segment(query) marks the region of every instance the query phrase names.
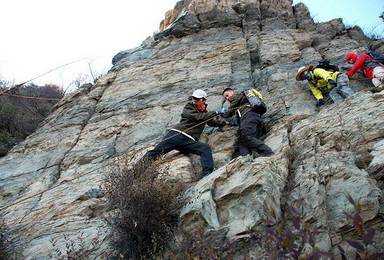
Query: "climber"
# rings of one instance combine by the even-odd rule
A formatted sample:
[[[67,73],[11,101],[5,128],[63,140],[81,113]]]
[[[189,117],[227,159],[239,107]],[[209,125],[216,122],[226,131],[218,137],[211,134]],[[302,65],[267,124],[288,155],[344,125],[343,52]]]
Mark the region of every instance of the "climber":
[[[296,80],[299,81],[307,80],[309,84],[311,90],[313,94],[317,100],[316,105],[318,108],[322,105],[324,105],[323,95],[322,91],[326,92],[329,90],[329,95],[334,103],[339,102],[354,95],[353,90],[349,86],[349,80],[346,74],[337,71],[335,72],[327,71],[321,68],[315,68],[311,65],[306,67],[304,66],[299,69],[296,76]]]
[[[142,157],[141,161],[145,163],[146,160],[156,160],[159,156],[167,153],[173,150],[177,150],[183,153],[187,154],[191,153],[200,155],[202,168],[201,179],[213,172],[214,164],[211,149],[209,145],[198,141],[203,131],[206,123],[207,125],[218,127],[226,125],[231,125],[230,122],[226,121],[222,118],[214,118],[218,114],[222,114],[227,111],[224,108],[217,111],[206,111],[207,105],[206,103],[207,95],[203,90],[199,89],[194,91],[191,97],[193,101],[190,101],[185,105],[181,115],[181,119],[179,123],[169,130],[162,140],[154,149],[149,151]],[[212,120],[208,119],[213,118]]]
[[[230,102],[230,105],[227,112],[223,114],[225,118],[235,115],[238,123],[239,123],[239,134],[240,134],[238,143],[239,151],[241,156],[251,155],[253,151],[256,152],[253,157],[262,156],[270,156],[274,154],[270,147],[260,140],[260,136],[262,136],[265,132],[265,126],[260,114],[253,110],[251,107],[245,92],[241,91],[238,92],[234,89],[227,87],[222,93],[223,97]]]
[[[347,63],[351,64],[355,64],[347,73],[347,77],[352,77],[356,72],[358,70],[362,71],[366,77],[372,80],[373,85],[377,88],[384,88],[384,65],[378,61],[374,60],[374,58],[367,54],[363,53],[359,55],[355,53],[348,53],[346,56]]]

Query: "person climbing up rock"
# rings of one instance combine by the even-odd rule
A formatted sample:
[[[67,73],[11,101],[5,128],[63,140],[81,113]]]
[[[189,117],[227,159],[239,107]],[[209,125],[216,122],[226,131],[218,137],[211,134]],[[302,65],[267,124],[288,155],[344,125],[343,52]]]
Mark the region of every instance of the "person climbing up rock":
[[[363,53],[359,55],[355,53],[347,53],[346,58],[347,63],[352,64],[356,64],[346,73],[348,77],[351,77],[359,70],[368,78],[372,80],[373,85],[377,88],[384,88],[384,66],[383,61],[384,57],[382,54],[378,54],[374,52],[370,52],[373,54]],[[379,58],[375,58],[376,54]]]
[[[324,101],[323,92],[328,92],[329,90],[329,95],[334,103],[340,102],[354,95],[353,90],[349,86],[349,80],[346,74],[342,73],[338,71],[327,71],[321,68],[315,68],[311,65],[307,66],[299,67],[296,77],[296,81],[302,81],[307,80],[309,84],[311,90],[317,101],[316,103],[316,107],[319,107],[325,104]]]
[[[230,105],[227,112],[223,116],[227,118],[236,115],[237,122],[239,123],[239,152],[241,156],[251,155],[253,151],[257,152],[257,156],[270,156],[274,154],[271,148],[262,141],[261,142],[260,137],[266,132],[264,123],[260,115],[265,112],[266,108],[254,110],[251,106],[245,92],[236,90],[231,88],[225,88],[222,93],[223,97],[230,102]]]
[[[147,160],[156,160],[159,156],[167,153],[173,150],[177,150],[183,153],[187,154],[191,153],[200,155],[202,168],[201,178],[211,174],[214,169],[214,163],[211,149],[209,145],[198,141],[203,131],[206,124],[210,126],[219,127],[231,124],[221,117],[215,117],[219,114],[222,114],[227,110],[223,109],[216,111],[208,111],[206,102],[207,100],[207,95],[205,91],[199,89],[194,91],[191,97],[192,100],[186,103],[182,112],[180,122],[169,130],[160,143],[156,145],[154,149],[149,151],[142,157],[141,162],[145,162]]]

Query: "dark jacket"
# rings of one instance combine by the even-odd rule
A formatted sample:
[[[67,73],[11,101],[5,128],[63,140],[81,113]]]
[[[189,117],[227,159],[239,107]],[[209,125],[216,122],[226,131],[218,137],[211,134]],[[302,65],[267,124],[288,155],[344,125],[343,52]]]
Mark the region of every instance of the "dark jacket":
[[[232,96],[229,101],[230,105],[228,109],[229,111],[223,115],[225,116],[223,117],[232,117],[230,116],[236,115],[237,120],[240,121],[243,116],[247,113],[252,110],[252,109],[248,100],[243,91],[236,91]],[[234,108],[238,108],[239,109],[234,109]]]
[[[180,122],[176,125],[171,128],[176,129],[184,132],[193,137],[197,141],[200,137],[203,131],[206,123],[210,126],[214,126],[218,127],[226,125],[226,121],[222,119],[218,118],[213,119],[205,123],[201,123],[207,120],[216,116],[217,115],[215,111],[206,111],[208,110],[202,111],[198,110],[193,104],[192,102],[188,102],[185,106],[182,112]],[[201,125],[195,126],[200,123]]]

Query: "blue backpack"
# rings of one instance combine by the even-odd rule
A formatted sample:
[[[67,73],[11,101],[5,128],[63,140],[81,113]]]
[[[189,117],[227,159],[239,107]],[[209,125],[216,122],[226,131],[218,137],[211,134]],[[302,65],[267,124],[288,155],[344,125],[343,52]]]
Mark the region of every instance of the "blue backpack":
[[[369,55],[373,60],[374,61],[375,61],[379,63],[384,63],[384,55],[381,53],[374,51],[370,51],[365,54]]]

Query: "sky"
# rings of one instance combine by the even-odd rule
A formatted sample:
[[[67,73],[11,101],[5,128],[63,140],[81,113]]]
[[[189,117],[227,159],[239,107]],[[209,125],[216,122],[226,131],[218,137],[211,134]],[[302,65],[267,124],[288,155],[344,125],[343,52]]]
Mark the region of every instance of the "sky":
[[[42,85],[53,83],[65,88],[68,84],[81,75],[90,74],[90,66],[94,74],[106,73],[112,66],[111,62],[114,55],[123,50],[135,48],[156,31],[164,17],[165,12],[173,8],[177,2],[176,0],[67,0],[5,0],[0,2],[0,33],[1,37],[0,46],[0,75],[2,79],[19,84],[68,63],[79,61],[64,67],[33,81],[33,83]]]
[[[311,16],[315,22],[325,22],[337,18],[342,18],[344,24],[348,27],[352,27],[357,24],[366,34],[370,34],[374,32],[384,36],[384,21],[379,17],[384,10],[384,0],[293,0],[293,4],[296,4],[300,2],[304,3],[308,7]]]
[[[55,84],[67,89],[70,83],[81,77],[92,78],[90,71],[95,75],[104,74],[112,67],[112,57],[120,51],[137,47],[157,30],[165,12],[173,8],[178,0],[111,0],[107,1],[95,0],[5,0],[0,2],[0,30],[1,34],[0,53],[0,79],[6,80],[16,84],[25,82],[65,64],[70,64],[31,81],[38,85]],[[311,16],[315,22],[324,22],[336,18],[342,18],[345,25],[358,25],[367,33],[375,31],[384,35],[384,22],[378,17],[384,10],[384,0],[293,0],[293,5],[301,1],[308,6]]]

